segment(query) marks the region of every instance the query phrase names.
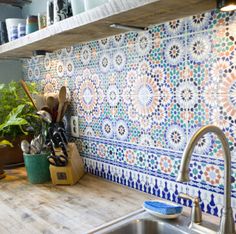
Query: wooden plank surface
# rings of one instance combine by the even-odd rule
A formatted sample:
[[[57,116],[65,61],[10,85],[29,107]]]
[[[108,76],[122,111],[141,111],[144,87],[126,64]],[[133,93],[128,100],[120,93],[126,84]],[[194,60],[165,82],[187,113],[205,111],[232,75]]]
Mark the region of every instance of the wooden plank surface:
[[[123,32],[122,30],[110,28],[110,24],[117,23],[129,25],[146,27],[179,18],[200,13],[212,9],[216,6],[215,0],[187,0],[183,1],[175,0],[163,0],[159,1],[155,0],[112,0],[107,3],[96,8],[64,20],[46,28],[16,40],[0,46],[0,58],[17,58],[32,57],[32,50],[46,50],[53,51],[83,42],[103,38]]]
[[[87,174],[75,186],[56,186],[51,184],[33,185],[28,182],[26,175],[25,168],[19,168],[6,171],[7,175],[5,179],[0,180],[0,233],[5,234],[14,233],[21,234],[34,233],[32,234],[43,233],[85,233],[92,229],[97,227],[107,222],[125,215],[140,208],[144,200],[153,198],[154,197],[128,188]]]

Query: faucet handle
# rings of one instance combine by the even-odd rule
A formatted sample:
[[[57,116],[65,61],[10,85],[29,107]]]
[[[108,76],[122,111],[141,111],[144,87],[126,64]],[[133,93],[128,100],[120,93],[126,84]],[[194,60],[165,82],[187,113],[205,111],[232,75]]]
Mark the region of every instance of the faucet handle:
[[[179,193],[178,196],[180,198],[193,201],[193,203],[196,198],[198,201],[199,203],[199,201],[198,197],[194,197],[184,193]]]
[[[193,197],[187,194],[181,193],[177,196],[180,198],[188,200],[191,200],[193,203],[191,214],[191,216],[192,222],[197,223],[201,223],[202,221],[202,214],[200,206],[200,201],[198,197]]]

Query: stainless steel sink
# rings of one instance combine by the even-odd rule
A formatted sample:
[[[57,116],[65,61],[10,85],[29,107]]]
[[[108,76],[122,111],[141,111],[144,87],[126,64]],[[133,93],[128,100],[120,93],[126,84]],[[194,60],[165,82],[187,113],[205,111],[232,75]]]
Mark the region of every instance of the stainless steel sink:
[[[205,230],[200,231],[198,230],[189,228],[190,221],[189,217],[182,215],[175,219],[161,219],[149,214],[145,210],[141,209],[128,215],[99,227],[89,232],[89,234],[147,234],[185,234],[192,233],[190,234],[202,233],[206,234],[207,233],[212,233]]]
[[[114,228],[115,229],[104,233],[117,234],[122,234],[126,233],[131,234],[140,234],[144,233],[149,234],[159,234],[157,233],[163,234],[180,233],[185,234],[186,232],[176,228],[176,227],[171,225],[167,225],[163,222],[144,219],[139,219],[128,222],[128,223],[118,227]]]

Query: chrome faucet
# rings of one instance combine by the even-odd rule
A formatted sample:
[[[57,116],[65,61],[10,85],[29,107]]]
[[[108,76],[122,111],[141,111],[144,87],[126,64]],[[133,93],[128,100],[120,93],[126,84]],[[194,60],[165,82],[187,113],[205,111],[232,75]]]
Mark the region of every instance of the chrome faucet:
[[[176,181],[182,182],[186,182],[190,180],[189,175],[189,165],[190,161],[194,148],[201,137],[208,133],[213,133],[217,135],[221,142],[223,148],[224,154],[224,194],[223,201],[224,205],[220,222],[219,233],[222,234],[235,234],[235,229],[232,209],[231,204],[231,156],[228,143],[226,137],[221,129],[216,126],[212,125],[208,125],[200,128],[193,136],[190,140],[184,151],[182,159],[179,173]]]

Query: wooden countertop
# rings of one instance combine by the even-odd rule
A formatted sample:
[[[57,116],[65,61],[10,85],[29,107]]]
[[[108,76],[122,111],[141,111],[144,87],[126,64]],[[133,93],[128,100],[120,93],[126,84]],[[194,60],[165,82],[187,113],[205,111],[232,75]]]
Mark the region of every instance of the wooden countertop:
[[[142,207],[143,200],[153,199],[153,196],[113,183],[91,175],[87,174],[75,186],[57,186],[50,184],[44,184],[36,185],[30,184],[27,180],[26,172],[24,167],[5,171],[7,175],[5,179],[0,180],[0,234],[11,233],[24,234],[31,233],[29,234],[46,233],[44,234],[58,233],[62,234],[67,233],[85,233],[92,229],[112,220],[123,216]]]

